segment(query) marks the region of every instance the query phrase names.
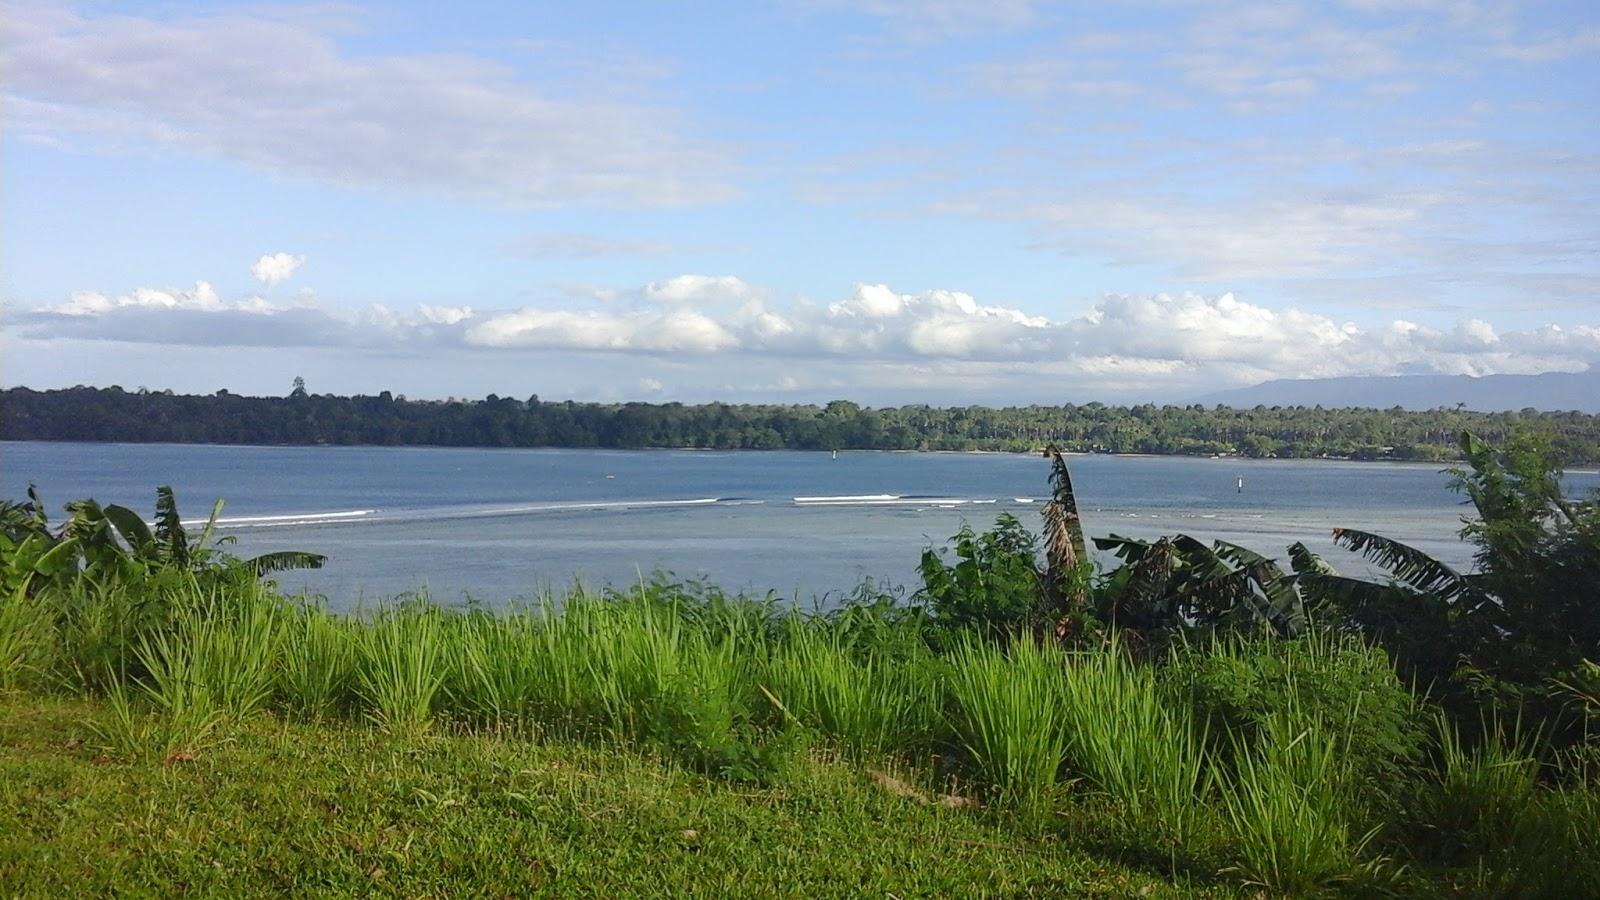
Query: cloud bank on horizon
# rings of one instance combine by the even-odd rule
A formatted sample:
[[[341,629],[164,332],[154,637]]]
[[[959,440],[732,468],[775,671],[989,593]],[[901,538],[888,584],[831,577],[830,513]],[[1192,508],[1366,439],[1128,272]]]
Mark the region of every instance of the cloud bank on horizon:
[[[397,388],[419,395],[541,392],[544,396],[978,402],[1175,399],[1270,379],[1399,373],[1490,374],[1588,370],[1600,359],[1600,122],[1588,111],[1600,68],[1600,12],[1586,4],[1464,0],[1387,3],[1118,2],[1086,15],[1075,5],[1019,0],[979,5],[932,0],[809,0],[761,6],[712,4],[668,16],[602,3],[582,17],[562,7],[173,6],[0,3],[7,180],[0,251],[0,328],[7,384],[119,383],[267,391],[308,370],[325,390]]]
[[[1600,356],[1600,327],[1551,325],[1502,333],[1483,319],[1464,319],[1445,331],[1401,319],[1373,329],[1294,309],[1274,310],[1224,295],[1108,295],[1080,317],[1056,320],[1004,306],[982,304],[968,293],[940,290],[908,295],[883,284],[859,284],[837,301],[774,303],[766,291],[733,276],[686,275],[613,294],[608,309],[581,309],[534,305],[512,310],[423,305],[404,311],[377,304],[354,310],[332,309],[307,298],[280,304],[255,295],[224,302],[208,282],[183,290],[141,290],[112,297],[85,291],[58,305],[12,315],[9,327],[27,341],[116,341],[184,348],[250,347],[426,356],[446,349],[527,359],[574,353],[623,357],[626,370],[666,357],[688,367],[679,388],[699,395],[716,386],[695,380],[696,366],[717,372],[758,361],[790,367],[787,390],[826,385],[795,376],[812,369],[845,367],[867,380],[903,386],[977,377],[993,383],[1049,376],[1070,378],[1077,394],[1086,386],[1122,396],[1144,388],[1174,396],[1273,379],[1418,372],[1475,375],[1584,370]],[[662,393],[669,385],[648,374],[635,380],[648,393]]]

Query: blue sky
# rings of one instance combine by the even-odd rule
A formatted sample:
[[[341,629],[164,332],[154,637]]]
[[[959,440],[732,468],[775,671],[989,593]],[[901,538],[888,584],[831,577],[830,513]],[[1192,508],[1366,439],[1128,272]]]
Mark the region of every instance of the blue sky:
[[[45,387],[82,383],[281,394],[298,374],[316,391],[730,401],[1011,402],[1174,400],[1271,378],[1424,372],[1480,374],[1585,369],[1600,358],[1600,15],[1593,3],[1375,0],[1293,4],[1176,0],[1117,3],[790,0],[766,4],[0,4],[0,37],[6,57],[0,151],[0,382]]]

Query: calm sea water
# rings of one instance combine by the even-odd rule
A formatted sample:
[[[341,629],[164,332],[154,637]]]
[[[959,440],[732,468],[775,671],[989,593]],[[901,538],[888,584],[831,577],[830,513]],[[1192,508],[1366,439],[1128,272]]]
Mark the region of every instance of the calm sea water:
[[[921,549],[942,542],[965,522],[982,529],[1005,511],[1036,528],[1049,464],[1035,456],[988,454],[742,452],[208,446],[0,442],[0,489],[15,498],[33,481],[53,507],[84,495],[150,512],[158,484],[172,484],[188,521],[200,524],[217,498],[226,498],[222,533],[235,537],[241,555],[290,548],[320,551],[331,558],[325,570],[283,576],[284,586],[324,594],[336,608],[426,587],[441,602],[474,599],[491,605],[581,581],[626,585],[658,569],[710,580],[729,589],[770,590],[805,601],[873,579],[911,585]],[[1455,538],[1463,508],[1435,466],[1304,461],[1076,456],[1070,460],[1087,534],[1150,537],[1179,532],[1230,540],[1282,559],[1287,544],[1301,539],[1350,572],[1365,571],[1360,560],[1333,547],[1328,532],[1335,526],[1361,527],[1407,541],[1456,564],[1468,564],[1471,550]],[[1569,477],[1575,490],[1600,485],[1600,476],[1585,472]]]

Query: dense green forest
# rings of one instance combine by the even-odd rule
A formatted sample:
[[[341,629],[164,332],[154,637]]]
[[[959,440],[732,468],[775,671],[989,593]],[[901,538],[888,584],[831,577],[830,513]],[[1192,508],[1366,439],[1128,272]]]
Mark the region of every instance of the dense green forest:
[[[1600,463],[1600,417],[1578,413],[1512,412],[1484,413],[1455,409],[1421,411],[1303,407],[1108,406],[1101,404],[991,408],[914,405],[873,409],[839,399],[823,406],[548,402],[491,395],[481,400],[416,401],[389,394],[348,397],[309,393],[299,385],[286,397],[248,397],[220,391],[210,396],[88,387],[43,391],[19,387],[0,391],[0,439],[38,440],[269,444],[415,445],[514,447],[689,447],[727,449],[1031,450],[1052,443],[1071,451],[1131,453],[1420,460],[1452,459],[1458,455],[1457,436],[1467,429],[1493,442],[1527,427],[1547,433],[1569,466]]]

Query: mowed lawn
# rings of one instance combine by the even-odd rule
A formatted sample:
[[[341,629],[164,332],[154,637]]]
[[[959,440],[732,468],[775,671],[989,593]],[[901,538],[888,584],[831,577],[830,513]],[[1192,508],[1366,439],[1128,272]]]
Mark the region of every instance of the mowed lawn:
[[[810,757],[774,787],[739,785],[688,773],[634,750],[497,737],[434,734],[403,737],[348,723],[306,726],[262,716],[242,727],[236,739],[191,759],[127,761],[102,756],[88,723],[105,711],[95,702],[11,693],[0,697],[0,893],[7,896],[336,894],[408,896],[1012,896],[1223,896],[1233,891],[1219,883],[1184,885],[1165,876],[1158,861],[1137,869],[1090,851],[1094,837],[1054,816],[1029,824],[989,811],[927,805],[882,787],[865,767]]]

